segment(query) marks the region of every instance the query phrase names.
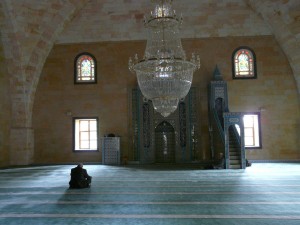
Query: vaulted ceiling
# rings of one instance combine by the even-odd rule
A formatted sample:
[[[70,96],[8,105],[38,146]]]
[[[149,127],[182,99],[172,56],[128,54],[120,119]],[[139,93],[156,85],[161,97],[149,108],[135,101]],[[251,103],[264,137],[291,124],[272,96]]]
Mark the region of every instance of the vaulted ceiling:
[[[1,38],[3,55],[7,66],[7,73],[11,78],[11,90],[13,105],[13,119],[16,126],[31,125],[30,113],[23,112],[31,111],[34,95],[44,63],[54,44],[81,43],[111,41],[144,40],[146,36],[146,31],[143,24],[143,16],[153,10],[153,3],[149,0],[23,0],[1,0],[0,5],[0,18]],[[224,37],[273,35],[287,57],[292,69],[298,89],[298,94],[300,89],[300,0],[173,0],[173,6],[177,13],[182,15],[184,20],[181,30],[183,38]]]
[[[72,20],[65,28],[55,42],[59,43],[88,42],[106,41],[143,40],[146,36],[146,31],[143,24],[144,15],[149,15],[154,5],[148,0],[141,1],[136,0],[130,1],[90,1],[85,6]],[[172,4],[178,15],[182,14],[184,21],[181,28],[182,38],[220,37],[229,36],[239,36],[268,35],[273,34],[269,26],[245,1],[235,0],[220,1],[220,0],[211,1],[181,0],[175,0]]]

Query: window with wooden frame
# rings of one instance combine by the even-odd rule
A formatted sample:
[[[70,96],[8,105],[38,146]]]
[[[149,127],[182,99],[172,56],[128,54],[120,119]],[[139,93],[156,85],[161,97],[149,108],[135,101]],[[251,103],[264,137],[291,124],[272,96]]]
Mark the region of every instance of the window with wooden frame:
[[[248,113],[243,116],[244,128],[244,138],[245,148],[249,149],[256,148],[262,148],[261,139],[261,130],[260,113]],[[238,126],[236,126],[237,129],[239,134],[240,134],[240,127]]]
[[[97,83],[97,63],[95,58],[92,54],[85,52],[76,56],[74,62],[74,83],[77,84],[91,84]]]
[[[232,63],[233,79],[255,79],[257,78],[256,67],[256,57],[254,51],[252,50],[248,47],[239,47],[233,52],[232,57]]]
[[[74,131],[73,137],[73,141],[74,151],[98,151],[98,119],[97,117],[94,117],[90,118],[73,118],[73,133]]]

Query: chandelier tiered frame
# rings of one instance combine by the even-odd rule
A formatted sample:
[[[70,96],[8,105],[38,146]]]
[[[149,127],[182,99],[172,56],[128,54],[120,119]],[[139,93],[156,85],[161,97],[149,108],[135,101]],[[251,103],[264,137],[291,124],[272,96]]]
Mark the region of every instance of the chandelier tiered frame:
[[[175,10],[172,9],[172,0],[161,0],[156,2],[154,12],[151,12],[150,16],[144,20],[145,27],[148,29],[148,37],[144,56],[140,61],[136,53],[133,60],[129,58],[129,68],[131,71],[136,73],[139,87],[144,97],[152,101],[154,109],[162,115],[162,116],[167,117],[176,110],[180,99],[183,99],[188,93],[192,84],[193,74],[195,70],[200,68],[200,57],[193,54],[190,60],[187,60],[185,53],[182,47],[181,40],[179,36],[179,27],[182,22],[182,17],[177,17]]]

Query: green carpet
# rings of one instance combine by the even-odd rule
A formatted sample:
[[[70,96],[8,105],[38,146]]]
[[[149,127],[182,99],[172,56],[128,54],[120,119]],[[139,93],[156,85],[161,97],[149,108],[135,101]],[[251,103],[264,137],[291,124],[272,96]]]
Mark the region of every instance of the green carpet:
[[[88,165],[84,166],[93,178],[92,187],[88,189],[70,190],[68,185],[70,170],[73,166],[68,165],[54,166],[42,166],[6,169],[0,170],[0,224],[6,225],[13,224],[23,225],[48,224],[120,224],[141,225],[182,224],[186,225],[227,224],[245,225],[262,224],[274,224],[296,225],[300,224],[300,164],[294,163],[287,163],[261,164],[257,163],[243,170],[200,170],[194,167],[190,168],[181,166],[160,165],[142,166],[118,166]]]

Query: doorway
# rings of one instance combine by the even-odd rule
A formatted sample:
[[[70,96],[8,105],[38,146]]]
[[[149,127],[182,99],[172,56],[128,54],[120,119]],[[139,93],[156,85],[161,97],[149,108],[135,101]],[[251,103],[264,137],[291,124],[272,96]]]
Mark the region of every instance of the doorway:
[[[173,127],[169,122],[163,121],[155,128],[155,159],[156,163],[174,163],[175,161],[175,131]]]
[[[215,108],[220,122],[223,129],[224,129],[224,125],[223,112],[225,111],[224,108],[224,103],[222,98],[217,98],[215,101]]]

